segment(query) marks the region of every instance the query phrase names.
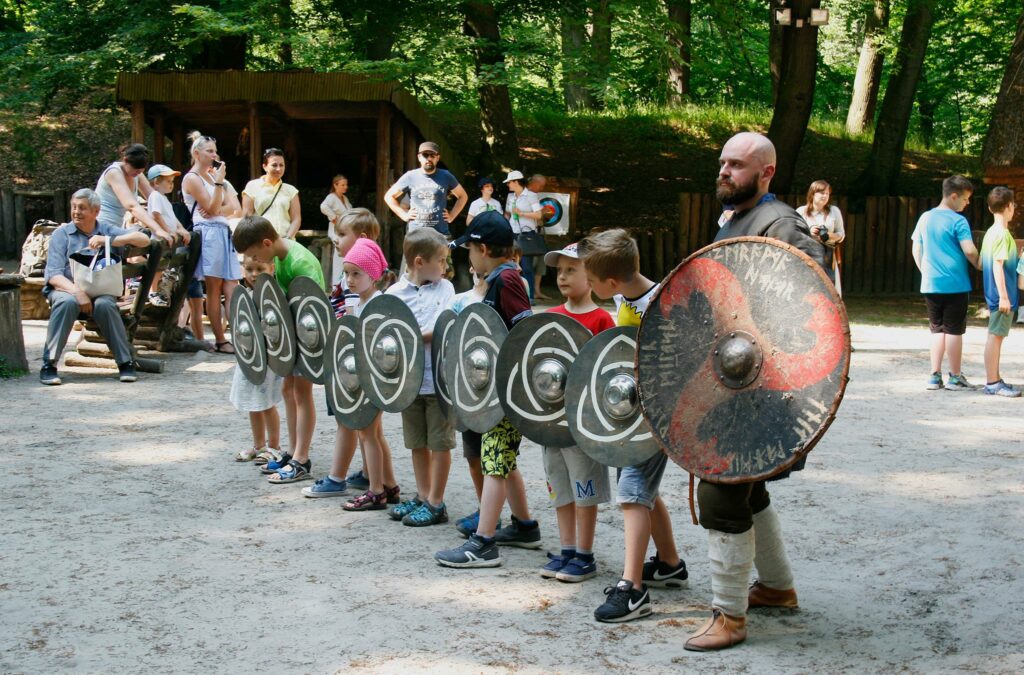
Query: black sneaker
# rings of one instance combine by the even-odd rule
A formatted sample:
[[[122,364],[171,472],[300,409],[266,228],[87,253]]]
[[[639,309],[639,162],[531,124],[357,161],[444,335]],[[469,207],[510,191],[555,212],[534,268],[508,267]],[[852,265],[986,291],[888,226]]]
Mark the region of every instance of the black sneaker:
[[[632,582],[622,579],[613,587],[609,587],[604,590],[607,597],[606,601],[594,611],[595,620],[610,623],[625,622],[651,615],[652,607],[648,590],[646,586],[642,586],[640,590],[634,589]]]
[[[435,554],[435,560],[442,566],[457,568],[472,568],[497,567],[501,565],[501,558],[497,545],[493,542],[485,542],[480,536],[473,534],[460,546],[450,550],[440,551]]]
[[[137,381],[137,375],[133,363],[129,362],[122,364],[118,364],[119,374],[119,378],[121,382],[129,383]]]
[[[538,549],[542,546],[539,526],[535,521],[532,527],[523,526],[519,520],[513,514],[511,520],[511,524],[496,531],[494,538],[497,544],[501,545],[514,546],[529,549]]]
[[[646,586],[660,588],[688,588],[688,574],[685,563],[681,558],[678,566],[671,566],[661,561],[656,554],[643,565],[642,576],[643,581]]]
[[[58,374],[57,368],[51,363],[44,363],[40,370],[40,382],[44,385],[61,385],[62,381]]]

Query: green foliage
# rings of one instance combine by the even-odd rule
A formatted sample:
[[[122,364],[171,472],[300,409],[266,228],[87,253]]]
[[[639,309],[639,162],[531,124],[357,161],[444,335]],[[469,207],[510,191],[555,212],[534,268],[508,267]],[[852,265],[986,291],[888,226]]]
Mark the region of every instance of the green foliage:
[[[8,362],[6,357],[0,354],[0,379],[9,379],[24,376],[28,372],[22,369],[12,367]]]

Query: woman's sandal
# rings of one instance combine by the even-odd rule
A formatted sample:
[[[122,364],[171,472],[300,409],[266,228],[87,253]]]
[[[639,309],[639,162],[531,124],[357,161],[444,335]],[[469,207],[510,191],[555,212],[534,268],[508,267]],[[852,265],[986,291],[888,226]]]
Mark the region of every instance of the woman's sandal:
[[[366,492],[343,505],[343,509],[347,511],[357,511],[382,510],[386,508],[387,496],[387,492],[374,493],[368,489]]]
[[[234,347],[230,341],[225,341],[221,342],[215,342],[215,350],[217,353],[230,354],[235,354]]]
[[[239,451],[234,458],[236,462],[252,462],[260,455],[263,449],[254,446],[251,448]]]
[[[312,477],[310,473],[311,463],[308,459],[305,465],[293,459],[288,462],[288,465],[278,470],[276,473],[269,476],[268,482],[274,484],[286,484],[311,479]]]

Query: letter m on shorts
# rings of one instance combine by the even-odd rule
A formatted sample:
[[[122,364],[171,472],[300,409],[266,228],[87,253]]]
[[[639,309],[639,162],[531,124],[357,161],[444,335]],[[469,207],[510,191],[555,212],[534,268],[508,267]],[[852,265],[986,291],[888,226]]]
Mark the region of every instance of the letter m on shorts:
[[[576,496],[578,499],[591,498],[595,497],[595,490],[592,480],[588,480],[585,486],[578,482],[576,482]]]

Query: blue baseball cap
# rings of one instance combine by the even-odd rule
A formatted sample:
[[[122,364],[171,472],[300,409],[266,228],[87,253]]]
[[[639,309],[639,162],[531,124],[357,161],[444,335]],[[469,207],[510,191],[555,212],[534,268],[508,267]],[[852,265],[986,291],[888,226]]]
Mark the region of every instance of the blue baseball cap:
[[[161,164],[155,164],[148,169],[147,174],[147,179],[151,181],[158,177],[165,176],[179,176],[182,174],[178,171],[176,171],[165,165]]]
[[[486,211],[474,217],[465,233],[453,241],[451,245],[452,248],[464,246],[471,242],[488,245],[499,246],[512,246],[515,239],[510,223],[499,211]]]

